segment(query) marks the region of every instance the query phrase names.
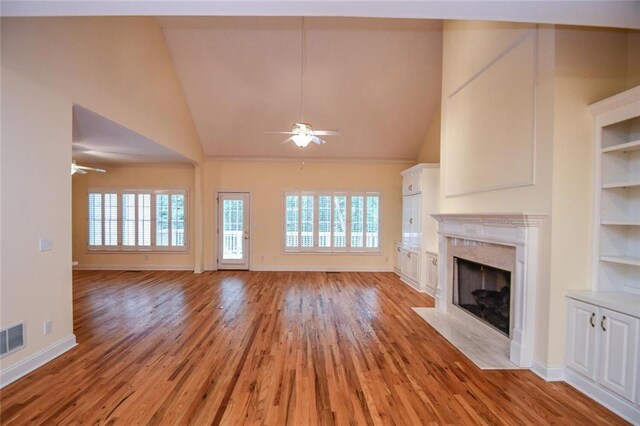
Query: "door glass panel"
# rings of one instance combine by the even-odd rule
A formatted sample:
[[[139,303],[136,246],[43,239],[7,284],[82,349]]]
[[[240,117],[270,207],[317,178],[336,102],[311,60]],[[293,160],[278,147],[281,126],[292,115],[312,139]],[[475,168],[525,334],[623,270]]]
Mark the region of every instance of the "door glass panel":
[[[301,198],[301,247],[313,247],[314,243],[314,228],[313,230],[314,220],[313,216],[314,208],[314,197],[312,196],[303,195]]]
[[[238,260],[243,258],[243,220],[244,216],[243,207],[243,200],[223,200],[223,222],[222,226],[223,252],[223,259],[234,260]]]

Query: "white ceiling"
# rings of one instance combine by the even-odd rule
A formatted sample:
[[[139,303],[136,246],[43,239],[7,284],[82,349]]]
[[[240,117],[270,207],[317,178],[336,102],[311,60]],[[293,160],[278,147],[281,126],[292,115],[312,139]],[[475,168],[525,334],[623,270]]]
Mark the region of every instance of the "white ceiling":
[[[79,105],[74,105],[73,110],[73,127],[72,158],[80,164],[112,164],[135,163],[191,163],[187,158],[128,129]]]
[[[440,100],[441,87],[442,25],[440,21],[417,20],[344,18],[306,18],[305,120],[318,129],[338,129],[342,136],[326,138],[330,142],[322,146],[313,145],[302,151],[291,143],[283,145],[279,143],[287,136],[264,134],[265,130],[288,131],[300,114],[301,18],[265,17],[242,18],[226,17],[163,17],[157,19],[162,27],[206,156],[213,157],[300,157],[362,159],[414,160]]]

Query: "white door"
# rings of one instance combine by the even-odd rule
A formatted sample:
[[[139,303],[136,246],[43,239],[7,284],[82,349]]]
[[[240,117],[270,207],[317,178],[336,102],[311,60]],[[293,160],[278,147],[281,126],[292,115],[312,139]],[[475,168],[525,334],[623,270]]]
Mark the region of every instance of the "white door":
[[[218,269],[228,269],[249,270],[249,243],[250,239],[249,212],[250,198],[248,193],[218,193]]]
[[[601,315],[599,325],[601,329],[600,349],[599,382],[604,386],[627,399],[632,400],[633,396],[636,373],[638,366],[638,350],[636,345],[638,328],[638,319],[619,313],[605,309],[601,309]]]
[[[573,300],[569,300],[569,321],[567,357],[567,366],[579,373],[595,381],[595,365],[597,325],[598,320],[595,306]]]

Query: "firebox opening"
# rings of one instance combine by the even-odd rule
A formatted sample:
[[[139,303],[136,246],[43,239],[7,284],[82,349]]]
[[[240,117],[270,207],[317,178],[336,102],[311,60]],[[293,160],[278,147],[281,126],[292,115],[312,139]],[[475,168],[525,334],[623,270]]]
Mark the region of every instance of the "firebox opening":
[[[454,256],[454,272],[453,303],[495,328],[506,336],[510,336],[511,278],[511,272]]]

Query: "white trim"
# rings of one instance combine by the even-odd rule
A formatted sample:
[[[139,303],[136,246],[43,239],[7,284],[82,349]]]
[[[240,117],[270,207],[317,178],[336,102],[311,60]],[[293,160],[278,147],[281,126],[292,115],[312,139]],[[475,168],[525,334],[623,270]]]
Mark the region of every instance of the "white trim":
[[[77,346],[75,334],[72,334],[55,343],[47,348],[35,353],[24,359],[0,371],[0,389],[11,383],[19,379],[38,368],[71,349]]]
[[[249,156],[245,157],[239,156],[205,156],[205,161],[220,162],[274,162],[297,163],[301,162],[316,163],[365,163],[388,164],[415,164],[417,160],[413,158],[402,158],[394,159],[370,157],[356,157],[352,158],[342,157],[333,158],[325,157],[293,157]]]
[[[203,271],[216,271],[218,270],[217,265],[205,265]]]
[[[568,368],[565,368],[565,381],[570,385],[593,400],[609,409],[626,420],[633,424],[640,424],[640,407],[634,405],[630,402],[621,398],[606,390],[590,380],[585,378]]]
[[[449,105],[453,97],[492,67],[519,46],[533,36],[532,57],[532,75],[531,88],[532,94],[531,117],[532,128],[530,149],[532,155],[530,179],[525,182],[499,184],[501,185],[480,186],[466,190],[452,191],[449,187],[450,180],[445,175],[443,185],[445,198],[452,198],[488,192],[532,186],[536,184],[537,172],[537,88],[538,71],[537,69],[538,63],[538,33],[537,27],[528,31],[499,53],[495,57],[482,67],[472,76],[449,94],[446,98],[444,104],[444,113],[446,118],[448,113]],[[447,159],[447,164],[449,164],[449,152],[447,149],[446,156],[440,156]],[[446,130],[443,129],[442,134],[447,135]],[[445,168],[445,173],[448,173],[448,168]]]
[[[139,271],[137,270],[146,271],[193,271],[197,273],[193,265],[161,265],[139,264],[80,264],[73,267],[73,270],[91,270],[120,271],[118,270],[127,271]]]
[[[251,268],[251,271],[265,271],[288,272],[394,272],[393,267],[389,266],[375,267],[377,266],[370,267],[348,266],[291,266],[269,265],[263,266],[255,266]]]
[[[540,361],[534,359],[532,364],[531,371],[546,381],[564,381],[565,377],[565,370],[563,366],[558,366],[550,367]]]

